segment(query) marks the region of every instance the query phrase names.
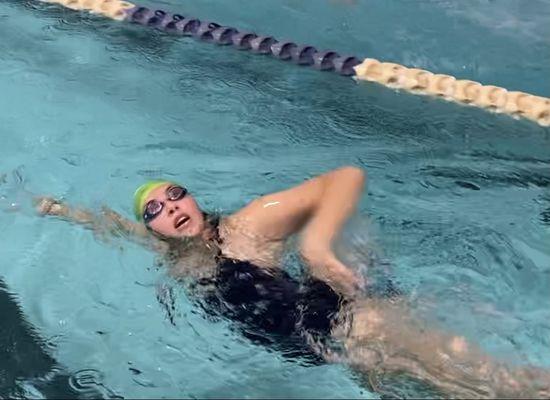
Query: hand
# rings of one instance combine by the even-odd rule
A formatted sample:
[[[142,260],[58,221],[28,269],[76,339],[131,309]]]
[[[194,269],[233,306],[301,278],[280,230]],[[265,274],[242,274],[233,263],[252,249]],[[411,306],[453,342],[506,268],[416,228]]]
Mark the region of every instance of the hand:
[[[66,210],[66,206],[59,201],[53,198],[49,197],[38,197],[34,199],[35,208],[40,215],[43,215],[61,216],[65,214]]]
[[[352,297],[357,296],[365,287],[365,282],[364,278],[338,260],[333,256],[325,261],[324,266],[324,271],[319,274],[323,276],[323,280],[339,293]]]
[[[312,276],[325,282],[337,292],[348,297],[355,297],[364,289],[365,285],[364,278],[338,260],[332,251],[320,252],[315,252],[303,249],[302,256],[309,266]]]

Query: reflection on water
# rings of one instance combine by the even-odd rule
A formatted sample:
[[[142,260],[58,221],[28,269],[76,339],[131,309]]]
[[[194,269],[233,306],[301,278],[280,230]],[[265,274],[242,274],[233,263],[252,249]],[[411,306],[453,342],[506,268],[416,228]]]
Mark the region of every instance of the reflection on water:
[[[364,166],[369,174],[368,192],[360,211],[373,220],[352,230],[341,255],[374,282],[391,276],[418,317],[479,344],[491,354],[507,356],[523,364],[549,365],[548,230],[550,223],[548,130],[504,116],[389,90],[247,54],[69,12],[36,1],[1,1],[0,50],[0,134],[3,138],[1,175],[24,164],[27,189],[95,209],[104,204],[129,217],[132,191],[144,178],[168,177],[188,185],[206,208],[230,212],[258,195],[282,189],[328,169],[350,163]],[[83,230],[26,214],[0,213],[0,223],[10,246],[1,246],[2,276],[21,297],[28,319],[46,336],[63,336],[52,356],[24,322],[12,298],[0,290],[1,303],[13,308],[6,313],[28,348],[18,348],[9,335],[1,337],[6,346],[16,346],[20,359],[0,358],[7,393],[31,391],[17,386],[17,376],[46,376],[58,360],[76,373],[70,381],[62,372],[51,398],[80,390],[83,397],[94,385],[102,396],[151,397],[218,397],[226,395],[258,397],[360,397],[375,396],[354,383],[348,371],[331,365],[307,367],[263,346],[253,346],[221,319],[205,316],[174,281],[169,288],[157,285],[160,273],[151,254],[119,240],[107,246]],[[271,0],[239,8],[231,2],[185,2],[185,12],[296,40],[452,74],[548,96],[548,46],[544,44],[548,2],[535,2],[537,7],[509,7],[510,2],[486,2],[482,5],[434,2],[356,2],[350,5]],[[421,394],[423,389],[406,380],[398,384],[381,382],[391,389]],[[0,208],[16,197],[3,186]],[[164,0],[165,8],[181,9],[181,1]],[[492,24],[491,15],[499,15],[499,24]],[[101,386],[116,387],[116,394]]]
[[[33,328],[25,320],[12,294],[8,290],[3,281],[0,279],[0,313],[2,320],[0,327],[0,397],[4,398],[44,396],[54,398],[72,398],[76,395],[71,389],[68,382],[68,376],[62,372],[56,362],[50,355],[52,348],[39,337]]]
[[[49,398],[53,399],[122,398],[116,395],[102,384],[100,372],[92,370],[83,370],[70,375],[55,360],[51,355],[55,350],[54,346],[40,337],[35,330],[25,319],[14,297],[0,278],[0,313],[2,320],[0,327],[0,398]]]

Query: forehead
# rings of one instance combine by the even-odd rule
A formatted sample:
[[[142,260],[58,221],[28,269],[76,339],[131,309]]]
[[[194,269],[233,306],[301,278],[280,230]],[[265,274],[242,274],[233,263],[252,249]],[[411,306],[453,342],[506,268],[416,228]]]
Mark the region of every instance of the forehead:
[[[157,199],[161,198],[164,199],[165,195],[166,189],[172,185],[171,183],[166,183],[156,188],[149,193],[145,200],[147,202],[153,199]]]

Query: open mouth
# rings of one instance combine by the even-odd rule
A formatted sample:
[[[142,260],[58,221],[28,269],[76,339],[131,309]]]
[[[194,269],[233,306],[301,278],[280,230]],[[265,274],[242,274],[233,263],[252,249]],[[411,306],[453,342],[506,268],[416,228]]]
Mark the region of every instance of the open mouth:
[[[184,214],[180,216],[175,220],[174,225],[175,228],[178,229],[185,226],[190,219],[190,218],[188,215]]]

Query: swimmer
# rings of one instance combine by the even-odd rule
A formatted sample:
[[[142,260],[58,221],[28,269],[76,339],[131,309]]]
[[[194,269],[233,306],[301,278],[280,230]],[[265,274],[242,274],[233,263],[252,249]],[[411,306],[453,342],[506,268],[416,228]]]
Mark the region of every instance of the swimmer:
[[[364,189],[365,173],[357,167],[343,167],[316,177],[283,191],[261,196],[231,215],[220,216],[203,212],[188,189],[176,183],[167,181],[151,181],[140,186],[133,195],[136,223],[105,207],[100,214],[72,207],[51,197],[37,198],[37,209],[41,215],[50,215],[85,226],[97,233],[124,236],[160,254],[168,266],[169,272],[200,298],[202,306],[233,320],[247,337],[257,342],[283,342],[298,354],[306,354],[308,350],[327,362],[343,362],[361,375],[369,388],[380,393],[396,394],[385,383],[403,376],[428,385],[446,397],[475,398],[511,397],[516,398],[548,397],[550,393],[550,372],[528,367],[512,367],[491,358],[462,337],[427,327],[414,317],[395,288],[377,295],[365,290],[368,281],[337,259],[333,247],[344,225],[355,210]],[[306,268],[302,277],[295,277],[282,268],[281,259],[290,238],[296,238],[297,248]]]

